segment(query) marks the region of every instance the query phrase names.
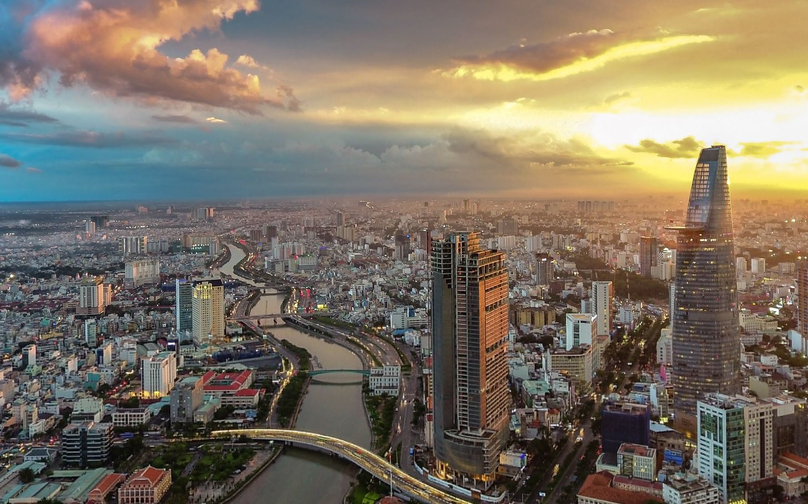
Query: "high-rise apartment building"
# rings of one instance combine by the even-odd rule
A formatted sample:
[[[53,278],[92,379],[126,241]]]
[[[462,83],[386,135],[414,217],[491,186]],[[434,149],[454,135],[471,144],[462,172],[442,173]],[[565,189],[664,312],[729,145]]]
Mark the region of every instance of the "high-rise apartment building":
[[[214,342],[220,342],[225,336],[225,314],[224,286],[221,279],[206,279],[194,282],[192,294],[192,326],[194,340],[200,343],[209,342],[209,338]]]
[[[145,396],[151,398],[167,396],[172,391],[177,374],[177,361],[174,352],[169,351],[165,351],[142,360],[142,391]]]
[[[481,248],[478,233],[451,233],[446,239],[432,242],[431,266],[433,278],[432,298],[434,425],[434,442],[438,473],[447,477],[468,477],[486,486],[493,482],[499,463],[499,456],[509,436],[509,419],[510,397],[507,380],[508,371],[506,359],[508,326],[508,278],[504,253]]]
[[[739,276],[747,272],[747,260],[746,258],[742,256],[738,256],[736,259],[736,272]]]
[[[797,293],[799,301],[798,302],[798,331],[804,336],[808,336],[808,261],[801,261],[797,263]]]
[[[658,265],[658,246],[656,237],[650,236],[644,236],[640,238],[640,272],[642,276],[651,277],[651,268]]]
[[[773,411],[771,403],[762,402],[737,396],[733,397],[720,394],[707,394],[697,405],[698,439],[697,462],[699,475],[719,488],[722,494],[722,502],[727,503],[746,501],[748,491],[756,486],[756,482],[763,482],[772,478],[774,466]]]
[[[554,267],[553,258],[548,254],[540,253],[536,255],[536,281],[537,285],[549,285],[554,278]]]
[[[740,391],[740,337],[730,198],[727,170],[726,150],[724,146],[714,146],[702,150],[697,163],[691,189],[685,225],[671,229],[678,230],[673,329],[673,376],[675,388],[675,408],[678,413],[692,415],[696,414],[696,402],[704,393],[717,393],[734,394]]]
[[[105,310],[108,297],[106,293],[106,287],[103,282],[103,277],[85,277],[79,285],[79,306],[77,309],[77,314],[84,315],[96,315],[103,314]]]
[[[597,316],[597,335],[602,336],[607,336],[611,333],[613,322],[612,308],[614,295],[614,289],[612,281],[593,281],[591,291],[591,298],[592,310]]]
[[[148,236],[128,236],[119,238],[118,242],[119,244],[119,250],[123,257],[146,254],[148,251]]]
[[[157,284],[160,282],[160,265],[159,258],[154,257],[128,261],[125,265],[125,273],[124,284],[125,288],[130,289],[137,288],[144,285]]]
[[[177,333],[182,334],[188,331],[193,335],[193,283],[187,280],[178,278],[175,283],[175,326]]]

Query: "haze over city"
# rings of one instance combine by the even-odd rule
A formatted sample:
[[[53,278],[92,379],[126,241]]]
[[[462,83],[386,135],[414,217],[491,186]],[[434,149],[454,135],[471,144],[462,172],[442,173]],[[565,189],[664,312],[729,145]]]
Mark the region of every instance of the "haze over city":
[[[808,14],[805,2],[719,1],[646,2],[642,1],[500,2],[377,2],[206,0],[191,2],[100,0],[6,0],[0,8],[0,201],[23,201],[187,198],[429,193],[517,197],[578,197],[599,190],[622,196],[686,191],[693,159],[701,148],[718,142],[729,146],[733,189],[737,195],[792,193],[806,187],[808,79],[804,65],[808,43],[801,21]]]

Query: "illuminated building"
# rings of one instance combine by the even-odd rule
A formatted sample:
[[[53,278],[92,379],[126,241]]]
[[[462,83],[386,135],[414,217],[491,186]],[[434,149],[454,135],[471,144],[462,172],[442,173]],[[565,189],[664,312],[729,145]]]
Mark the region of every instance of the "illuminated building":
[[[194,282],[192,294],[192,328],[194,340],[199,344],[220,342],[225,336],[225,318],[224,314],[225,306],[223,282],[219,279],[208,279]]]
[[[696,411],[696,403],[702,394],[715,393],[735,394],[740,391],[740,335],[738,313],[736,277],[726,152],[725,146],[714,146],[702,150],[697,163],[692,184],[685,226],[670,228],[678,231],[673,326],[673,376],[675,388],[675,411],[692,416]]]
[[[504,253],[481,248],[477,233],[454,233],[444,240],[432,242],[431,266],[433,275],[432,304],[434,399],[434,442],[438,473],[447,477],[468,478],[487,486],[493,482],[499,462],[499,456],[509,436],[510,395],[507,381],[508,369],[506,360],[508,325],[508,278]]]
[[[172,391],[177,374],[177,362],[174,352],[165,351],[151,357],[144,358],[142,361],[142,390],[144,397],[152,398],[166,396]]]

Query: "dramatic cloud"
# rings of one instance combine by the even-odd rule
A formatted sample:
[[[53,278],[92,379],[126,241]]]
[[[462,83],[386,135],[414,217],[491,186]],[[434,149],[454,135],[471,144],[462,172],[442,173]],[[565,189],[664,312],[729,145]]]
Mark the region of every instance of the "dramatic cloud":
[[[523,79],[537,81],[542,81],[566,77],[596,70],[616,61],[659,53],[686,45],[712,41],[712,37],[701,35],[666,36],[661,38],[646,40],[632,40],[625,34],[619,35],[608,29],[592,30],[585,33],[573,33],[549,42],[544,42],[531,45],[520,44],[482,56],[467,56],[459,59],[460,66],[442,75],[458,78],[470,76],[476,79],[509,81]]]
[[[195,124],[198,122],[196,120],[190,117],[183,115],[151,115],[152,119],[159,122],[173,123],[184,124]]]
[[[214,47],[206,51],[195,49],[185,58],[171,58],[158,50],[164,42],[181,40],[188,34],[205,30],[218,30],[223,20],[230,20],[238,12],[251,13],[259,8],[258,0],[203,0],[172,2],[161,0],[143,0],[136,2],[125,0],[69,0],[50,4],[29,16],[15,37],[25,42],[21,45],[0,50],[0,86],[5,86],[11,97],[20,98],[38,87],[46,71],[58,72],[61,84],[67,87],[82,83],[113,97],[133,97],[152,102],[157,99],[195,103],[239,110],[258,115],[264,106],[297,110],[299,104],[291,91],[269,95],[263,92],[258,76],[244,73],[227,66],[228,56]],[[0,32],[16,23],[13,15],[0,16]]]
[[[626,145],[625,147],[632,152],[656,154],[658,157],[667,158],[695,158],[703,146],[691,136],[668,143],[659,143],[650,139],[642,140],[638,146]]]
[[[793,142],[775,141],[770,142],[752,142],[742,143],[742,148],[740,152],[741,156],[755,157],[760,158],[766,158],[777,153],[781,152],[783,148],[793,144]]]
[[[15,169],[21,166],[20,162],[6,155],[0,154],[0,167],[7,168]]]
[[[228,122],[225,120],[214,117],[207,117],[206,120],[208,123],[219,124],[223,124]]]
[[[0,134],[0,139],[11,142],[47,145],[53,145],[67,147],[102,148],[120,148],[175,144],[176,141],[163,136],[149,135],[126,134],[121,132],[113,133],[103,133],[91,131],[70,131],[50,134]]]

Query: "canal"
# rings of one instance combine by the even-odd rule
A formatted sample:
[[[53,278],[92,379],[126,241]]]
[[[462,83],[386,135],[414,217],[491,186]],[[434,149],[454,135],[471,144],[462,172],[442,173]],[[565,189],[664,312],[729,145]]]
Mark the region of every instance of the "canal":
[[[341,503],[357,471],[357,467],[336,458],[303,450],[294,449],[288,451],[258,477],[233,500],[234,504],[247,504],[268,502],[299,502],[331,504]],[[296,426],[298,430],[312,431],[341,438],[369,448],[371,441],[371,435],[362,403],[361,386],[354,374],[320,376],[318,380],[326,383],[312,383],[308,388]],[[281,326],[269,329],[279,341],[285,339],[296,345],[305,348],[312,354],[312,367],[326,369],[358,369],[362,367],[359,358],[344,348],[324,340],[313,337],[291,326]],[[283,297],[270,294],[262,297],[253,309],[250,315],[260,315],[266,313],[279,313]],[[231,246],[231,259],[220,271],[232,275],[232,267],[245,256],[240,249]]]

